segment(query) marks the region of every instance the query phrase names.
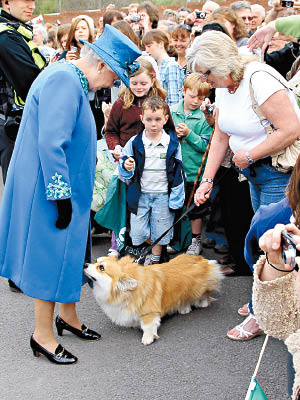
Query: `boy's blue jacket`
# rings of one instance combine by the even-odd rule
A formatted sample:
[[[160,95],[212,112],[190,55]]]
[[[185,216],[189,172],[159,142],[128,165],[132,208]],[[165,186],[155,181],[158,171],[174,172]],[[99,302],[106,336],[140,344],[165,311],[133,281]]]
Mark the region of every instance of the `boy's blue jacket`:
[[[141,188],[140,183],[144,168],[145,158],[145,151],[142,139],[143,131],[128,141],[122,152],[123,156],[121,160],[119,160],[119,174],[122,178],[131,179],[127,193],[127,202],[129,211],[135,214],[137,214],[139,200],[141,193]],[[168,182],[169,205],[170,209],[175,210],[183,207],[185,197],[184,184],[184,178],[182,164],[181,148],[177,137],[175,133],[171,131],[165,132],[170,135],[170,140],[167,152],[166,161],[167,176]],[[123,167],[124,161],[130,156],[134,157],[135,162],[133,170],[129,172]]]

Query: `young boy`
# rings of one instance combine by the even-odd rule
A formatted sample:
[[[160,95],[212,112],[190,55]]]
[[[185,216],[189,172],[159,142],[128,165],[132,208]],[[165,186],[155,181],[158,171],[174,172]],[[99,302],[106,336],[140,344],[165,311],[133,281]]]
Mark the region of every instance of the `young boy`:
[[[203,154],[204,154],[208,144],[212,130],[211,126],[207,123],[205,114],[199,109],[210,89],[210,85],[201,81],[199,74],[193,72],[185,79],[183,91],[184,99],[177,104],[171,107],[171,112],[174,123],[176,127],[176,134],[180,141],[182,149],[183,169],[186,176],[185,195],[187,204],[193,188],[193,184],[202,161]],[[200,208],[198,207],[189,213],[189,217],[192,231],[192,242],[185,253],[198,256],[202,251],[201,240],[201,232],[202,222]],[[213,124],[214,120],[213,116],[206,116],[209,123]]]
[[[123,149],[123,156],[119,163],[119,175],[123,178],[130,179],[127,195],[127,202],[130,213],[130,224],[131,228],[130,235],[134,246],[138,246],[149,238],[153,242],[173,224],[174,215],[172,211],[183,207],[185,196],[180,144],[175,133],[164,131],[163,127],[168,118],[168,107],[162,98],[154,96],[146,99],[143,104],[141,119],[145,127],[143,131],[129,140]],[[152,250],[151,264],[159,263],[163,245],[169,244],[173,234],[171,229]]]

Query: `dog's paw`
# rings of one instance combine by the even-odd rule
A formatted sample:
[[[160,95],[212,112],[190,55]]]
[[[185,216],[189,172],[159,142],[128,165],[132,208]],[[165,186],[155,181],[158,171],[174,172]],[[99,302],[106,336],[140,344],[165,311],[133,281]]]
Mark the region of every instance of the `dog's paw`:
[[[200,308],[205,308],[209,306],[210,304],[209,298],[205,297],[198,299],[194,304],[195,307]]]
[[[144,334],[142,338],[142,342],[144,345],[148,345],[154,342],[155,337],[154,335]],[[159,337],[156,334],[157,338]]]
[[[178,311],[180,315],[181,314],[187,314],[191,312],[191,306],[189,305],[183,305],[185,306],[181,306]]]

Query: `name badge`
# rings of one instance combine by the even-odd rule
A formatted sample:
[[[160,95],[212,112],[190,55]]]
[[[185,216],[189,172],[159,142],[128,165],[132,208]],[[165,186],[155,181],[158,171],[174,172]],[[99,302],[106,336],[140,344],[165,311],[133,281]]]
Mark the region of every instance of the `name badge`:
[[[164,153],[160,153],[160,159],[166,159],[166,155],[168,154]]]

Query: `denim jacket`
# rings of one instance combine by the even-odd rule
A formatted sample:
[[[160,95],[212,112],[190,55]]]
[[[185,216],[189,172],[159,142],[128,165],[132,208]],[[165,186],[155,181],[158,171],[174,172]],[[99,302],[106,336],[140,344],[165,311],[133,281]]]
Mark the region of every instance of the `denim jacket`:
[[[145,160],[145,151],[142,139],[143,131],[129,140],[123,150],[123,157],[119,161],[119,177],[126,179],[130,179],[127,195],[127,202],[129,211],[135,214],[137,214],[139,200],[141,193],[141,187],[140,183],[144,168]],[[167,132],[170,136],[170,141],[167,152],[166,161],[167,176],[168,182],[169,205],[170,209],[175,210],[182,208],[185,200],[184,181],[184,177],[182,165],[182,161],[181,148],[176,135],[174,132],[169,131]],[[124,168],[124,162],[128,157],[133,157],[135,162],[133,170],[129,172]]]

